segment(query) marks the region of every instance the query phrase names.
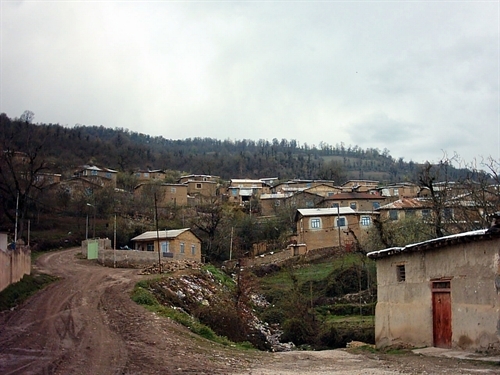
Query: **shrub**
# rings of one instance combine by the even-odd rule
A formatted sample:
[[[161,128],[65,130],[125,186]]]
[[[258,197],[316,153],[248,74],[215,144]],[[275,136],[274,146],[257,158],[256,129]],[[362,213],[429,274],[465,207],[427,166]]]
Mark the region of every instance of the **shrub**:
[[[158,302],[154,296],[147,290],[143,288],[136,286],[133,291],[132,293],[132,297],[131,297],[133,301],[141,305],[151,306],[155,306],[158,305]]]
[[[313,327],[304,320],[300,318],[292,318],[285,320],[282,327],[283,331],[283,334],[281,338],[284,342],[290,341],[297,345],[310,344],[313,340],[315,333]]]

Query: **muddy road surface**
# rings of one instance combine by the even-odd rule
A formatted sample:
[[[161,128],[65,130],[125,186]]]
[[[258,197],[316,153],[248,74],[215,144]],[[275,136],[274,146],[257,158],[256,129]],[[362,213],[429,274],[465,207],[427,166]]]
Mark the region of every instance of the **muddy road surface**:
[[[60,280],[51,285],[14,310],[0,314],[0,374],[62,374],[101,375],[120,374],[240,374],[266,375],[289,374],[370,374],[378,375],[407,374],[474,374],[479,373],[500,374],[500,367],[493,364],[423,357],[414,355],[388,356],[376,354],[350,353],[344,350],[333,350],[321,352],[266,353],[254,351],[242,351],[212,343],[193,334],[184,327],[168,319],[161,318],[137,305],[130,298],[130,292],[137,281],[148,276],[140,276],[137,270],[107,268],[78,257],[79,248],[45,254],[37,260],[36,270],[58,276]]]

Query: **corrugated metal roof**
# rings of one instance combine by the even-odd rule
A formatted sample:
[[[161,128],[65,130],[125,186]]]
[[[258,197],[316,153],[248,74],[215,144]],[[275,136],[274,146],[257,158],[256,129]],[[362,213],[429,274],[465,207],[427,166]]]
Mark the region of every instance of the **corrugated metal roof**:
[[[147,231],[138,236],[135,237],[130,240],[134,241],[137,241],[156,240],[157,238],[162,239],[176,238],[177,237],[181,234],[185,232],[191,230],[188,228],[183,228],[185,229],[167,230],[161,230],[157,232],[156,230],[152,231]]]
[[[363,193],[358,193],[352,192],[354,193],[343,193],[333,194],[325,198],[325,200],[343,200],[347,199],[351,200],[362,199],[366,200],[379,199],[383,199],[383,197],[377,194]]]
[[[293,195],[294,194],[286,193],[274,193],[270,194],[261,194],[260,198],[261,200],[272,199],[281,199],[289,197]]]
[[[366,255],[370,258],[375,259],[382,258],[406,252],[423,251],[431,248],[442,247],[456,243],[460,241],[465,242],[475,241],[483,239],[489,239],[494,237],[498,238],[500,236],[500,232],[493,233],[488,231],[488,229],[481,229],[479,230],[471,231],[437,238],[422,242],[408,245],[403,247],[393,247],[381,250],[370,252]]]
[[[322,208],[300,209],[296,210],[303,216],[321,216],[332,215],[343,214],[341,215],[350,214],[354,214],[357,212],[356,211],[349,207],[341,207],[337,208]]]

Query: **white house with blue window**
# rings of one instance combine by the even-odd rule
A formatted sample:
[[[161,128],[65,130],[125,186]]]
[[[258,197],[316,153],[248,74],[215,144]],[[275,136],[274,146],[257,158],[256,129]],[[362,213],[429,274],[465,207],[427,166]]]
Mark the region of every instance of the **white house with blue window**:
[[[348,207],[337,207],[333,208],[317,208],[297,209],[295,217],[297,242],[306,245],[307,250],[332,247],[340,247],[351,248],[358,240],[372,225],[374,216],[378,216],[378,214],[371,211],[358,211]]]

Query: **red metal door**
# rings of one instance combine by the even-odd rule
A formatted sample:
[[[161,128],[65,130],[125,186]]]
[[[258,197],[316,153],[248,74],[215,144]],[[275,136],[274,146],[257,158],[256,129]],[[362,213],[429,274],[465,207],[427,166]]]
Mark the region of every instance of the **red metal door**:
[[[432,300],[433,312],[433,338],[435,347],[446,348],[451,348],[452,331],[451,324],[451,293],[448,291],[434,291],[432,294],[433,302]]]

